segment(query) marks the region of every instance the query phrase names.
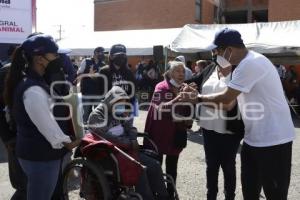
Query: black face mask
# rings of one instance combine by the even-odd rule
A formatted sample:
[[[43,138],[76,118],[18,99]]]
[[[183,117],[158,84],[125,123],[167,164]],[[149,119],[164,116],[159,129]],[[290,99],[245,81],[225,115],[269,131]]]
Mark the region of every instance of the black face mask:
[[[65,75],[63,69],[63,62],[62,58],[56,58],[48,63],[48,64],[45,71],[44,78],[46,82],[49,86],[56,81],[65,81]],[[69,88],[68,88],[66,84],[56,84],[54,87],[55,92],[59,95],[63,96],[68,95]]]
[[[105,58],[104,54],[101,54],[97,56],[97,59],[100,61],[104,61],[105,59]]]
[[[57,58],[49,62],[45,70],[45,72],[44,77],[47,83],[50,84],[53,80],[54,82],[53,78],[55,75],[55,78],[58,74],[62,74],[64,78],[63,66],[63,62],[61,58]]]
[[[57,73],[61,71],[62,71],[63,67],[63,62],[61,58],[57,58],[49,62],[46,68],[45,73],[45,74],[52,73]]]
[[[127,63],[127,59],[126,55],[118,55],[114,58],[113,58],[112,62],[114,62],[112,63],[120,67],[124,67]]]

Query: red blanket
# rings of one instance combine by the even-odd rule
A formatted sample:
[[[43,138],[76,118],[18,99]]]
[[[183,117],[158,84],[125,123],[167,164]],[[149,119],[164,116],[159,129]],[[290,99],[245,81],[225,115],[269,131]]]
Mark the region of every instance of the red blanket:
[[[119,164],[119,168],[121,179],[122,184],[126,186],[133,186],[137,184],[142,170],[142,165],[138,163],[138,152],[132,151],[127,151],[126,154],[121,150],[117,148],[114,144],[104,139],[99,136],[92,133],[87,133],[82,139],[81,148],[81,152],[85,158],[86,157],[92,160],[100,160],[108,156],[111,151],[115,155],[117,159]],[[130,159],[134,158],[135,160]]]

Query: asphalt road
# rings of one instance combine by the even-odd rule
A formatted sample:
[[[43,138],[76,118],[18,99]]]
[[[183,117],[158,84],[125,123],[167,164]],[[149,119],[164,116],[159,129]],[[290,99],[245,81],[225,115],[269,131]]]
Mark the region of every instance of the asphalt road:
[[[202,137],[196,132],[189,133],[187,149],[186,147],[180,157],[178,169],[177,189],[181,200],[205,200],[206,189],[205,166],[206,168]],[[300,139],[298,135],[300,134],[300,123],[296,121],[295,129],[298,137],[294,142],[293,147],[292,173],[288,200],[300,200]],[[1,160],[0,169],[0,200],[8,200],[13,192],[14,191],[11,187],[9,182],[8,175],[7,165],[5,157],[5,152],[0,144],[0,162]],[[238,153],[237,160],[237,193],[236,200],[242,200],[242,196],[240,180],[240,158]],[[143,131],[147,112],[141,110],[139,118],[135,119],[135,126],[141,131]],[[220,172],[219,179],[219,194],[218,199],[224,199],[223,190],[223,176]],[[193,128],[195,132],[198,128],[195,122]]]

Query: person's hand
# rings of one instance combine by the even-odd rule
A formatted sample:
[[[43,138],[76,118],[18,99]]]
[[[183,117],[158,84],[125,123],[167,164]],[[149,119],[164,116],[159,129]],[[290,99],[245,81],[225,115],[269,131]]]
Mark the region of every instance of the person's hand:
[[[184,85],[181,89],[180,91],[183,92],[193,92],[197,91],[197,88],[195,83],[193,84],[194,83],[189,84],[191,85],[185,84]]]
[[[181,97],[180,97],[179,93],[175,98],[168,102],[163,103],[162,106],[163,107],[159,107],[165,109],[165,108],[169,108],[168,107],[173,105],[174,103],[179,102]]]
[[[96,69],[95,71],[92,66],[89,71],[89,74],[93,74],[96,73]]]
[[[74,85],[81,82],[82,76],[83,78],[82,74],[81,74],[77,76],[73,82]]]
[[[197,90],[192,90],[194,91],[184,92],[186,91],[180,92],[179,97],[179,99],[177,99],[181,102],[187,102],[194,103],[194,104],[198,102],[198,98],[197,100],[198,93],[199,94]]]
[[[198,87],[197,84],[195,82],[191,82],[193,83],[187,84],[194,89],[196,89],[197,91]]]
[[[71,151],[72,151],[72,149],[78,146],[79,146],[79,145],[81,141],[81,139],[77,139],[75,140],[70,143],[63,143],[65,147],[66,148]]]

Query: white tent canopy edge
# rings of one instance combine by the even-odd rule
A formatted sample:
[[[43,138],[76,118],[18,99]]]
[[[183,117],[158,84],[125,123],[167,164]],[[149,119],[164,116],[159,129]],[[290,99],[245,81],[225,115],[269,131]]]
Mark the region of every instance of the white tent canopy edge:
[[[226,27],[231,28],[237,30],[241,33],[243,41],[248,48],[262,53],[272,53],[295,52],[300,50],[300,42],[299,38],[300,32],[300,19],[295,21],[272,22],[264,23],[234,24],[221,24],[203,25],[189,24],[184,26],[182,30],[179,34],[172,42],[169,47],[173,51],[183,53],[192,53],[203,52],[208,51],[208,46],[213,42],[214,38],[216,32]]]
[[[117,44],[124,44],[127,49],[127,55],[131,56],[142,55],[153,55],[153,46],[160,45],[164,46],[168,46],[174,39],[178,35],[182,28],[172,28],[168,29],[158,29],[136,30],[110,31],[91,32],[85,33],[79,32],[57,42],[61,48],[71,49],[72,51],[69,55],[76,55],[80,56],[91,55],[93,54],[93,50],[98,46],[103,46],[108,52],[112,45]]]

